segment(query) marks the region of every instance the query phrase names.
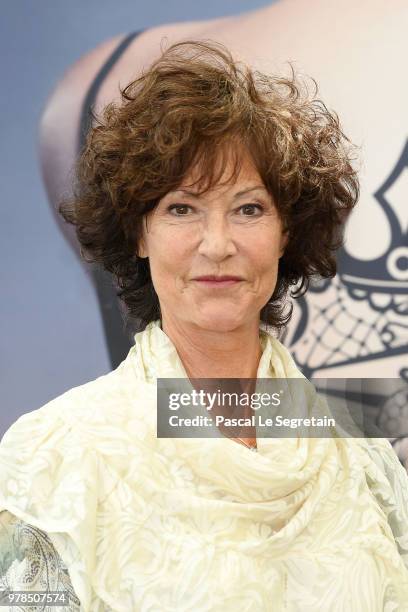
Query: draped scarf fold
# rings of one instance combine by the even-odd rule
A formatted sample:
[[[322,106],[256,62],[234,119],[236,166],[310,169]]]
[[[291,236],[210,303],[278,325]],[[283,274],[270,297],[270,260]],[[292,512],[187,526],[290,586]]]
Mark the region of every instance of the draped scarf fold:
[[[327,438],[258,438],[257,453],[228,438],[158,438],[156,434],[156,378],[188,378],[174,346],[156,320],[137,335],[127,358],[113,372],[73,389],[35,411],[24,415],[7,431],[0,446],[0,511],[5,509],[47,533],[66,566],[84,611],[231,611],[356,611],[408,610],[408,478],[388,441],[383,439]],[[260,328],[261,357],[257,378],[304,378],[288,351],[262,324]]]

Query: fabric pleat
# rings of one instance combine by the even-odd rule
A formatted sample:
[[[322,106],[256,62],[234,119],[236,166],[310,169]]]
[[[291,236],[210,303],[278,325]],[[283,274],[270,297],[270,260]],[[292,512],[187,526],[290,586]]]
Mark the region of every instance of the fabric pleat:
[[[157,438],[156,378],[187,378],[175,347],[156,320],[137,335],[128,356],[115,371],[68,391],[39,409],[21,416],[5,435],[0,445],[0,508],[45,532],[64,562],[83,611],[202,612],[288,611],[315,612],[387,612],[408,610],[408,477],[387,439],[342,438],[259,438],[257,453],[228,438]],[[304,378],[287,349],[261,324],[260,337],[262,352],[257,378]]]

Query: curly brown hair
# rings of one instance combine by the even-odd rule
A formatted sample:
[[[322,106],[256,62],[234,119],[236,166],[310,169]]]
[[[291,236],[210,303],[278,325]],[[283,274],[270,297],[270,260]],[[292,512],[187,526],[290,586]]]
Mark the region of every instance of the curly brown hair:
[[[84,260],[98,264],[111,273],[116,281],[118,297],[126,304],[129,319],[139,320],[139,328],[160,317],[160,304],[152,282],[148,260],[137,256],[144,216],[155,208],[161,198],[179,186],[192,168],[202,168],[197,182],[204,192],[219,182],[224,172],[227,155],[241,147],[225,146],[237,141],[249,153],[266,188],[273,197],[289,238],[284,254],[280,259],[276,286],[270,299],[260,312],[260,319],[279,331],[291,320],[292,308],[285,314],[287,292],[290,286],[299,285],[290,297],[298,298],[306,292],[313,276],[328,278],[336,274],[336,250],[342,245],[345,221],[358,199],[359,185],[351,154],[354,148],[341,129],[337,114],[329,110],[316,96],[318,89],[312,78],[313,91],[291,71],[291,77],[269,76],[235,61],[225,46],[212,42],[185,41],[171,46],[144,73],[121,90],[121,103],[110,103],[89,133],[85,147],[77,163],[74,196],[60,204],[59,211],[67,222],[74,224]],[[239,169],[240,161],[238,153],[233,165],[233,176]]]

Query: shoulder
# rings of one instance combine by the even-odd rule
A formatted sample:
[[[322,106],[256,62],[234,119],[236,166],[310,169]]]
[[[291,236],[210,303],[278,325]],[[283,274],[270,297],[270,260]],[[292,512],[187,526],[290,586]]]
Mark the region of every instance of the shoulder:
[[[36,410],[24,414],[11,425],[4,435],[0,445],[0,486],[0,501],[5,494],[24,503],[24,490],[27,494],[26,504],[36,496],[41,496],[41,505],[46,505],[46,492],[51,493],[61,479],[66,479],[70,486],[82,490],[87,484],[87,479],[97,468],[97,462],[108,446],[114,445],[114,441],[123,448],[132,443],[133,437],[151,426],[152,410],[148,408],[156,398],[156,386],[138,378],[134,356],[135,347],[131,347],[127,358],[114,370],[82,385],[72,388]],[[39,484],[34,492],[29,480],[35,477]]]
[[[24,501],[24,491],[27,495],[26,503],[41,497],[41,505],[46,506],[46,494],[52,492],[62,478],[72,481],[70,486],[74,486],[75,478],[78,491],[86,485],[82,477],[95,469],[95,449],[98,443],[122,430],[126,430],[126,423],[133,405],[135,382],[128,356],[116,369],[82,385],[72,388],[39,408],[20,416],[5,433],[0,444],[0,483],[0,501],[3,496],[7,496],[19,503]],[[39,484],[34,487],[32,483],[34,479]],[[68,470],[72,471],[71,478]]]
[[[78,138],[83,108],[88,92],[93,85],[99,72],[115,51],[129,35],[123,33],[106,40],[93,49],[85,53],[69,66],[54,87],[48,98],[42,111],[39,128],[39,149],[43,176],[50,200],[54,203],[58,202],[62,195],[70,191],[72,167],[78,155]],[[226,18],[215,20],[163,24],[144,30],[137,28],[140,32],[113,63],[98,85],[93,107],[96,114],[110,102],[120,100],[119,85],[124,86],[134,79],[160,55],[163,47],[183,39],[211,35],[219,23],[228,22],[234,18]]]
[[[129,458],[135,457],[137,462],[144,460],[146,446],[152,438],[151,430],[145,427],[140,416],[143,402],[137,400],[145,397],[143,383],[136,384],[131,361],[126,358],[117,369],[83,385],[73,388],[36,410],[23,415],[9,428],[0,444],[0,565],[0,575],[14,580],[13,584],[24,584],[25,572],[29,572],[33,558],[33,568],[46,565],[53,566],[59,579],[64,578],[62,566],[55,549],[70,570],[72,582],[81,601],[89,600],[91,589],[86,573],[94,562],[93,542],[97,523],[97,514],[103,501],[109,499],[129,465]],[[41,549],[41,557],[36,556],[37,544]]]
[[[389,441],[384,438],[370,438],[366,439],[358,439],[358,443],[362,446],[368,459],[366,466],[367,481],[371,484],[373,490],[377,491],[380,496],[384,484],[388,484],[394,493],[394,497],[404,511],[407,521],[406,526],[408,530],[408,475],[401,463],[395,451]],[[383,495],[385,503],[387,499]]]
[[[53,434],[57,437],[52,441],[57,442],[58,436],[69,435],[70,439],[78,438],[85,427],[107,419],[113,421],[116,415],[132,403],[137,385],[131,362],[132,348],[126,359],[115,369],[92,380],[68,390],[37,409],[24,414],[17,419],[5,433],[0,445],[0,455],[7,448],[23,447],[34,440],[38,448],[43,442],[45,448],[51,445]]]
[[[7,510],[28,523],[48,532],[64,533],[71,526],[81,524],[89,509],[95,506],[99,479],[103,477],[99,470],[100,463],[104,458],[105,449],[112,446],[112,440],[124,439],[122,446],[126,449],[127,437],[126,424],[129,412],[126,381],[120,367],[116,370],[78,387],[71,389],[38,409],[23,415],[7,430],[0,444],[0,510]],[[121,389],[120,378],[125,389]]]
[[[54,204],[58,202],[64,193],[69,192],[72,179],[71,174],[71,169],[77,157],[79,129],[85,96],[95,77],[102,63],[106,60],[123,38],[123,34],[108,40],[84,55],[67,68],[54,87],[47,99],[40,118],[38,140],[42,172],[49,198]]]
[[[60,123],[62,118],[69,119],[72,114],[79,115],[81,110],[81,105],[86,94],[102,64],[106,61],[115,49],[126,36],[121,34],[107,40],[83,55],[67,68],[53,88],[47,100],[41,117],[40,130],[40,140],[53,135],[57,132],[61,132],[64,127],[64,122]],[[67,128],[71,127],[68,122]]]
[[[379,506],[386,516],[403,559],[408,569],[408,475],[398,458],[389,441],[383,438],[361,438],[353,440],[362,453],[361,457],[365,472],[366,481],[371,493]]]
[[[56,131],[61,132],[65,126],[61,119],[68,119],[73,115],[79,115],[86,94],[93,83],[96,76],[104,64],[112,55],[122,42],[128,38],[129,34],[121,33],[102,42],[91,50],[83,54],[65,70],[49,95],[42,113],[40,127],[40,139],[55,135]],[[195,32],[202,24],[198,22],[181,24],[170,24],[157,26],[146,30],[141,30],[116,63],[113,71],[106,75],[108,81],[119,71],[126,74],[132,65],[131,74],[135,76],[138,71],[145,63],[149,63],[157,52],[160,52],[160,45],[165,41],[172,42],[190,33]],[[112,89],[117,90],[116,86]]]
[[[110,58],[119,45],[128,38],[128,34],[122,33],[104,41],[94,48],[81,56],[73,64],[69,66],[55,86],[46,103],[42,116],[40,138],[45,138],[49,135],[54,136],[56,130],[60,131],[72,113],[78,115],[82,103],[97,74],[106,61]],[[225,22],[227,23],[235,18],[228,17],[222,19],[161,24],[147,29],[137,28],[134,33],[137,34],[106,76],[106,83],[102,84],[101,96],[107,104],[118,91],[117,83],[124,85],[126,81],[136,77],[145,68],[162,52],[163,45],[167,46],[183,39],[199,36]]]

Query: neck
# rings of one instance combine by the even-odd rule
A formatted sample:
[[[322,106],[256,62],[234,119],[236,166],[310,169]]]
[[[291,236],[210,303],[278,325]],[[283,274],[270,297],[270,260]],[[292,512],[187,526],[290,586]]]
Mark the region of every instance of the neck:
[[[228,331],[207,330],[199,327],[194,324],[188,324],[162,316],[162,331],[169,337],[175,347],[189,378],[256,378],[259,363],[262,353],[259,337],[259,318],[250,323]]]

